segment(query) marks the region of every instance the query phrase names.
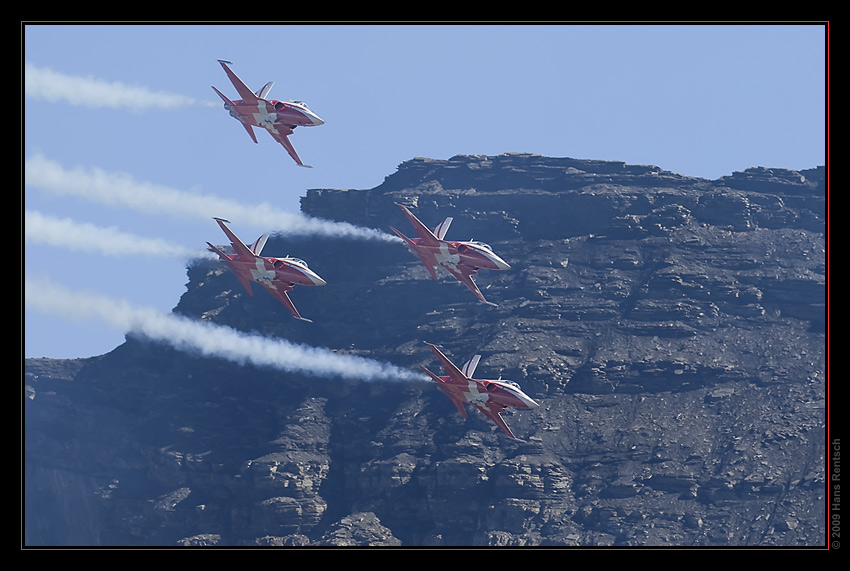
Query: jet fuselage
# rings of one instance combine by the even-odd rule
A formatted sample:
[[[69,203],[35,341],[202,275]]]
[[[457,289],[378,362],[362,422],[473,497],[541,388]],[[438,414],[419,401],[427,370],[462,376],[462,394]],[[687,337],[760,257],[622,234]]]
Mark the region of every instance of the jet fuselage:
[[[511,381],[501,380],[490,380],[468,379],[466,385],[449,383],[450,377],[442,376],[444,383],[437,385],[452,398],[457,398],[468,403],[485,407],[488,403],[520,409],[532,409],[537,408],[539,404],[523,392],[517,384]]]
[[[304,261],[297,258],[282,258],[262,257],[246,260],[242,259],[236,254],[231,254],[229,264],[233,271],[263,285],[272,286],[277,282],[290,285],[319,286],[326,285],[325,281],[308,267]]]
[[[447,267],[455,267],[462,265],[476,270],[482,268],[497,270],[505,270],[510,269],[509,265],[491,250],[488,245],[478,242],[442,241],[437,245],[433,246],[424,244],[421,238],[412,238],[412,242],[419,255],[423,255],[431,257],[440,265]]]
[[[462,403],[471,404],[491,420],[512,439],[516,437],[500,415],[509,408],[524,409],[538,408],[538,404],[521,390],[518,384],[511,381],[501,380],[483,380],[472,378],[481,356],[476,354],[461,368],[456,367],[435,345],[427,343],[440,361],[447,375],[440,378],[421,364],[419,368],[435,381],[439,387],[450,399],[464,418],[468,416]]]
[[[324,124],[323,120],[314,113],[302,102],[284,102],[276,100],[259,100],[255,102],[245,102],[240,99],[224,104],[224,108],[228,111],[230,115],[241,122],[271,130],[276,129],[276,124],[291,129],[300,126],[316,126]]]

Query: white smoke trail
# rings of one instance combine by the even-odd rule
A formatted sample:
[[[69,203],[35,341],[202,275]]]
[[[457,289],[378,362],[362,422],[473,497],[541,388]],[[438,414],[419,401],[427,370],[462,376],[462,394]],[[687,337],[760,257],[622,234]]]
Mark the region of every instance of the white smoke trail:
[[[107,172],[95,167],[84,169],[80,167],[68,170],[56,162],[38,154],[25,160],[25,184],[58,194],[76,196],[111,206],[121,206],[152,214],[209,219],[218,216],[286,235],[319,235],[363,239],[374,239],[386,241],[400,241],[397,237],[374,229],[361,227],[348,223],[331,221],[283,211],[267,203],[249,205],[211,195],[183,191],[162,185],[134,180],[129,174]]]
[[[160,239],[147,238],[121,231],[116,227],[104,227],[75,221],[69,218],[58,218],[46,215],[34,210],[26,210],[24,217],[25,239],[30,242],[62,247],[76,251],[96,253],[107,255],[141,255],[177,257],[186,259],[199,258],[217,259],[216,255],[204,250],[194,250]]]
[[[134,307],[125,301],[119,301],[93,294],[73,292],[46,279],[37,279],[25,276],[25,304],[39,311],[75,319],[97,318],[128,332],[139,334],[167,344],[179,350],[228,360],[240,364],[269,367],[279,370],[324,377],[339,377],[367,381],[428,381],[422,375],[393,365],[358,356],[338,354],[326,348],[318,348],[242,332],[228,327],[199,321],[176,315],[164,314],[151,309]]]
[[[137,111],[149,108],[170,109],[178,109],[193,106],[218,107],[220,104],[210,101],[201,101],[185,96],[162,92],[154,92],[142,87],[125,85],[119,82],[111,82],[94,78],[66,75],[47,68],[37,67],[33,63],[26,62],[24,70],[24,82],[25,96],[43,99],[53,102],[63,100],[73,105],[95,108],[125,108]]]

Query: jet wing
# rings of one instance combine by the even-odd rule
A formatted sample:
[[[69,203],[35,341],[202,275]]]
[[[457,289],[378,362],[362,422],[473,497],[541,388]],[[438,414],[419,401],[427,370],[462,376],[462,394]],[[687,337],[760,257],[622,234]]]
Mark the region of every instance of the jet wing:
[[[435,268],[433,260],[427,256],[420,255],[419,253],[414,250],[414,252],[426,268],[431,276],[435,281],[439,281]]]
[[[472,278],[474,271],[467,271],[465,266],[460,267],[456,266],[442,265],[448,271],[459,281],[463,284],[481,301],[489,305],[497,306],[497,304],[487,301]]]
[[[207,242],[209,248],[219,256],[226,264],[237,278],[249,295],[253,297],[253,292],[251,288],[250,281],[243,276],[233,265],[230,257],[209,242]]]
[[[227,236],[230,241],[235,253],[241,258],[247,260],[255,259],[257,256],[226,226],[225,222],[229,222],[227,220],[220,218],[214,218]]]
[[[463,418],[467,418],[467,413],[463,405],[462,401],[457,398],[449,391],[445,389],[442,385],[438,385],[442,391],[446,394],[456,407],[462,416]]]
[[[255,144],[258,144],[258,142],[252,126],[240,120],[239,122],[240,122],[251,138]]]
[[[285,148],[288,153],[299,166],[311,168],[310,165],[306,165],[302,162],[287,135],[292,135],[293,130],[289,128],[283,128],[280,123],[276,123],[274,128],[269,128],[267,129],[273,138]]]
[[[501,416],[501,413],[507,408],[501,405],[487,403],[487,405],[481,405],[475,404],[476,407],[486,416],[490,419],[511,438],[516,438]]]
[[[435,260],[432,260],[428,257],[420,254],[417,248],[417,244],[401,232],[394,227],[390,226],[390,227],[405,243],[408,247],[420,260],[426,268],[434,280],[438,282],[438,277],[435,270],[434,265]]]
[[[398,205],[407,217],[413,226],[423,245],[435,247],[441,243],[440,239],[414,215],[403,205]]]
[[[468,384],[469,379],[434,345],[429,343],[425,343],[429,346],[440,361],[449,378],[449,382],[453,384],[459,384],[465,386]]]
[[[298,311],[289,297],[287,291],[291,290],[293,286],[288,286],[281,288],[273,284],[271,285],[260,282],[269,292],[274,297],[284,305],[292,314],[295,318],[303,321],[312,322],[310,319],[303,318]]]
[[[224,70],[229,79],[239,94],[244,103],[256,103],[259,101],[258,97],[254,93],[228,66],[231,63],[224,60],[218,60],[218,61]]]
[[[234,103],[213,86],[210,87],[214,90],[230,109],[232,113],[237,113]],[[255,143],[258,143],[256,136],[251,125],[249,124],[240,116],[239,121],[245,129],[251,138]]]
[[[466,418],[467,414],[461,401],[448,389],[445,386],[447,382],[433,373],[425,367],[420,365],[420,368],[435,381],[437,382],[438,386],[449,398],[454,404],[463,417]]]

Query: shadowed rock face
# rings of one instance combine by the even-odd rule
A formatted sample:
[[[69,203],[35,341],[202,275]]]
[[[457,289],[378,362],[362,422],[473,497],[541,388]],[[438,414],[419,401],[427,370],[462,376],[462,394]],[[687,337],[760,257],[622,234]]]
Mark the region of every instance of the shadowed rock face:
[[[477,284],[497,308],[482,304],[444,272],[437,283],[400,243],[271,237],[265,253],[299,253],[329,284],[322,288],[297,288],[292,296],[312,324],[297,322],[264,291],[251,299],[219,264],[199,263],[188,268],[189,282],[175,312],[244,330],[393,363],[404,368],[437,367],[423,341],[438,343],[456,363],[481,353],[477,376],[516,380],[541,407],[504,415],[519,439],[511,440],[475,410],[465,420],[434,385],[315,378],[204,358],[131,337],[108,355],[79,361],[27,360],[25,379],[25,542],[30,545],[376,545],[820,545],[824,543],[825,307],[825,171],[754,168],[713,181],[622,163],[515,154],[410,160],[373,190],[308,190],[301,207],[309,215],[382,229],[408,227],[396,203],[406,204],[429,227],[453,215],[447,239],[482,239],[513,267],[510,271],[478,273]]]

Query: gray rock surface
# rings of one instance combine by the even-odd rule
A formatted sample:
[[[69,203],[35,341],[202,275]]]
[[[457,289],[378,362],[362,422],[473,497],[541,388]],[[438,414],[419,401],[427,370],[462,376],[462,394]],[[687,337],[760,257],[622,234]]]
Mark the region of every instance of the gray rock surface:
[[[382,229],[407,226],[395,203],[407,204],[426,225],[454,216],[448,239],[484,239],[512,266],[511,272],[480,272],[476,282],[497,307],[485,306],[447,275],[437,284],[401,244],[327,239],[294,240],[273,235],[266,252],[299,252],[328,282],[327,287],[297,289],[298,306],[314,323],[296,322],[269,296],[246,297],[233,276],[214,263],[194,263],[176,313],[412,368],[435,365],[423,341],[439,343],[456,362],[482,353],[479,375],[516,380],[542,407],[505,416],[519,440],[510,440],[475,410],[465,420],[433,385],[396,382],[371,383],[309,377],[203,358],[131,336],[110,354],[83,360],[26,359],[24,403],[25,544],[30,545],[299,546],[396,546],[823,545],[825,540],[825,171],[754,168],[712,181],[626,163],[510,154],[410,160],[373,190],[313,189],[301,199],[305,214]]]

